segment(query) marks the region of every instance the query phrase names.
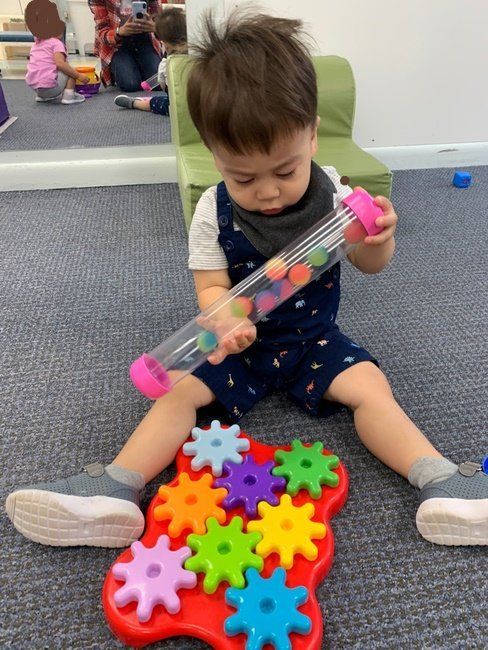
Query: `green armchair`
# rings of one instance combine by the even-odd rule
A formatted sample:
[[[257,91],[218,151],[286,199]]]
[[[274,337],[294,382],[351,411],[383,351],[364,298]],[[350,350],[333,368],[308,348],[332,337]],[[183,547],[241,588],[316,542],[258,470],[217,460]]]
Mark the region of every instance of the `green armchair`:
[[[313,58],[318,80],[318,112],[321,119],[318,131],[319,149],[315,159],[320,165],[333,165],[340,174],[349,176],[351,186],[360,185],[373,194],[390,195],[392,175],[388,168],[353,142],[352,137],[355,103],[355,83],[349,63],[343,58],[335,56],[319,56]],[[168,61],[168,88],[170,99],[170,114],[172,137],[176,150],[178,181],[186,225],[189,229],[195,207],[202,193],[209,187],[218,183],[221,178],[214,165],[212,155],[203,144],[189,114],[186,97],[186,81],[191,62],[190,56],[176,54]]]

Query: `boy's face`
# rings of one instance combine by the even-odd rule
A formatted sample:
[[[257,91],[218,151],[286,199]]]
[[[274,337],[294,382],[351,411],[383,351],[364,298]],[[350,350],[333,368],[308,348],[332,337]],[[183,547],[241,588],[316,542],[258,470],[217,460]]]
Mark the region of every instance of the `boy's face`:
[[[317,126],[312,128],[300,129],[294,136],[275,142],[269,154],[257,151],[250,154],[242,155],[233,153],[218,145],[211,147],[215,163],[225,182],[227,190],[234,201],[245,210],[262,213],[271,217],[296,204],[306,192],[310,181],[311,161],[317,150]]]

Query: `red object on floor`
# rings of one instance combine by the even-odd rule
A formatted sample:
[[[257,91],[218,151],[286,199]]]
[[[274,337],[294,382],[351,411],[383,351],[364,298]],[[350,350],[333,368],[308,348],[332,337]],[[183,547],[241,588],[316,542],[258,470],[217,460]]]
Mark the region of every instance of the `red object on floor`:
[[[104,583],[102,597],[105,613],[110,629],[124,643],[133,647],[140,647],[173,636],[184,635],[201,639],[217,650],[244,650],[247,638],[243,633],[230,638],[224,631],[224,620],[237,611],[225,603],[225,593],[229,583],[221,583],[214,594],[206,594],[202,589],[203,575],[199,573],[197,585],[194,589],[181,589],[178,593],[181,603],[180,611],[172,616],[160,605],[156,605],[148,622],[139,623],[136,613],[137,601],[118,609],[114,602],[114,594],[124,583],[116,580],[109,569]],[[310,617],[312,621],[312,630],[308,635],[290,634],[293,650],[320,650],[323,633],[322,614],[316,598],[315,588],[325,578],[333,562],[334,540],[330,519],[341,509],[347,499],[349,480],[345,467],[341,463],[335,471],[339,477],[339,485],[335,488],[323,486],[321,499],[313,500],[305,490],[301,490],[291,501],[296,507],[310,501],[316,508],[312,520],[326,524],[327,532],[323,539],[314,541],[318,548],[318,559],[312,562],[296,554],[293,567],[287,571],[286,585],[290,587],[305,586],[309,591],[308,601],[298,608],[300,612]],[[169,520],[157,522],[153,515],[154,508],[163,502],[156,493],[149,506],[146,515],[146,529],[140,541],[147,547],[153,547],[161,534],[167,534]],[[273,460],[275,451],[279,449],[289,450],[290,446],[271,446],[259,443],[241,431],[240,437],[247,437],[251,443],[249,451],[241,455],[252,454],[257,463]],[[205,468],[195,473],[190,467],[191,458],[184,455],[180,449],[176,458],[177,476],[182,472],[187,472],[193,481],[199,478],[211,468]],[[264,560],[264,569],[260,574],[267,578],[279,564],[279,556],[275,552]],[[175,550],[185,545],[189,529],[178,537],[171,539],[170,548]],[[243,508],[237,508],[227,513],[226,524],[237,515],[248,521]],[[125,549],[115,562],[129,562],[133,558],[130,549]],[[169,485],[173,486],[178,482],[176,477]]]

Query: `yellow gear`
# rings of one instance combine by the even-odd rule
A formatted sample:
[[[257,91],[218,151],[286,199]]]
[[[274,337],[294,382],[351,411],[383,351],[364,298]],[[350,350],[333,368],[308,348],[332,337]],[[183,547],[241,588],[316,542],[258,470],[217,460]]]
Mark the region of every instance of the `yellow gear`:
[[[289,570],[294,564],[294,555],[300,553],[307,559],[311,561],[316,560],[318,553],[317,546],[310,540],[324,538],[326,534],[326,525],[310,520],[316,511],[312,503],[307,503],[300,507],[294,506],[291,498],[287,493],[281,497],[279,505],[273,506],[263,501],[258,504],[258,512],[262,519],[250,521],[247,526],[247,531],[259,531],[263,537],[256,547],[255,552],[264,558],[274,552],[279,553],[281,566]]]

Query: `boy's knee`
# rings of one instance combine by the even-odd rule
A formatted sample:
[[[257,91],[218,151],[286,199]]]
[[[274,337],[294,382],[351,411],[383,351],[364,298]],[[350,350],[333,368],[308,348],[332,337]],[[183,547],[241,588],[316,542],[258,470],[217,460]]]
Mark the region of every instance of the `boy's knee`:
[[[199,379],[192,375],[188,375],[176,383],[168,394],[179,401],[183,404],[190,404],[196,409],[206,406],[215,400],[215,396],[211,390]]]
[[[357,364],[347,369],[335,378],[324,395],[325,399],[336,401],[345,405],[354,411],[362,405],[373,400],[377,400],[383,398],[393,398],[393,396],[389,382],[383,372],[373,363],[369,361],[365,361]]]

